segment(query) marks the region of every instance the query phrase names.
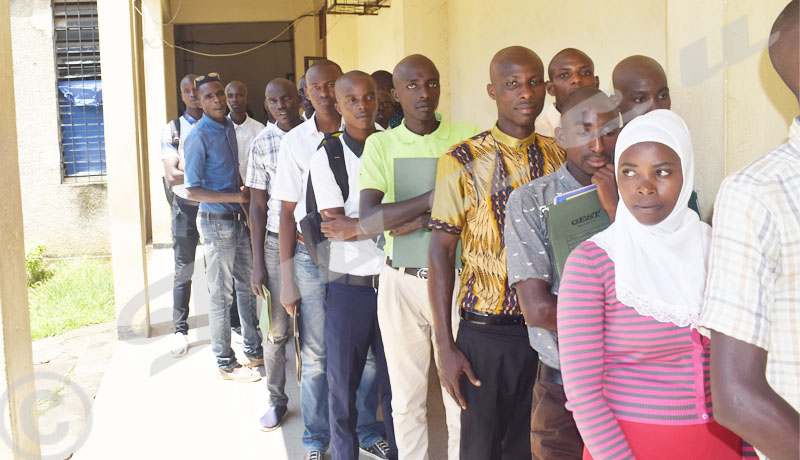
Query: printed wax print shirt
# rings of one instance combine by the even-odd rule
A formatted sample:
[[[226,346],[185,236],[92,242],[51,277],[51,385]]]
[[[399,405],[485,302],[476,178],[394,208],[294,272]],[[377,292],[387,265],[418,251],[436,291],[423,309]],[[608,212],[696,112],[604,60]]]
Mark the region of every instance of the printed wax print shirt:
[[[436,130],[429,134],[421,135],[414,133],[407,128],[404,121],[398,126],[389,131],[374,133],[367,138],[359,172],[359,190],[372,189],[378,190],[384,194],[383,203],[395,203],[394,160],[400,158],[438,158],[453,145],[478,133],[478,128],[473,125],[446,122],[437,114],[437,118],[440,122]],[[387,230],[384,234],[385,239],[384,252],[388,257],[392,257],[393,238]]]
[[[273,123],[269,123],[253,141],[250,150],[245,185],[253,189],[266,190],[268,194],[267,213],[267,231],[279,233],[280,201],[274,195],[272,190],[275,182],[280,145],[282,140],[287,133]]]
[[[264,129],[264,125],[258,121],[248,116],[242,124],[236,124],[231,118],[229,113],[228,118],[233,123],[236,134],[238,150],[238,168],[243,181],[246,179],[250,148],[255,137]]]
[[[345,133],[338,137],[330,138],[324,142],[341,142],[348,179],[348,196],[346,202],[332,170],[325,148],[321,147],[312,157],[310,161],[310,173],[318,209],[344,208],[345,215],[352,218],[359,218],[359,208],[358,172],[364,147],[356,142]],[[332,241],[330,247],[330,258],[329,267],[332,272],[362,276],[377,275],[385,265],[385,256],[383,252],[378,246],[377,239],[365,239],[357,241]]]
[[[162,161],[168,158],[173,158],[184,159],[184,144],[187,136],[197,122],[193,117],[185,113],[178,118],[180,125],[180,140],[177,148],[173,143],[173,130],[175,130],[173,121],[168,122],[162,130],[161,141],[161,157]],[[172,185],[172,192],[183,199],[187,199],[185,184]]]
[[[578,429],[590,454],[596,459],[633,459],[634,455],[618,420],[652,425],[679,426],[707,424],[713,421],[712,401],[709,374],[710,342],[695,329],[657,321],[653,317],[640,315],[635,309],[619,302],[615,290],[615,266],[606,251],[591,241],[584,241],[568,256],[561,282],[557,307],[557,323],[562,374],[567,401],[566,408],[572,412]],[[742,458],[755,458],[753,448],[742,442]]]
[[[559,195],[582,187],[568,170],[566,162],[557,171],[523,185],[512,192],[506,207],[505,236],[509,286],[515,289],[518,282],[530,279],[536,279],[544,281],[551,285],[551,293],[558,294],[559,282],[552,264],[552,251],[549,244],[544,207],[553,204],[554,198]],[[546,365],[555,369],[560,369],[556,332],[540,328],[528,327],[529,340],[532,347],[538,352],[540,360]]]
[[[506,247],[504,237],[506,205],[509,196],[514,189],[534,179],[553,172],[565,162],[565,153],[553,139],[534,134],[524,139],[516,139],[502,132],[496,126],[452,147],[439,161],[431,222],[432,228],[461,236],[463,269],[457,302],[462,309],[480,314],[521,315],[515,290],[508,282],[506,262]]]
[[[708,278],[704,307],[699,323],[700,331],[708,335],[710,329],[768,351],[766,377],[771,387],[796,410],[800,410],[800,193],[800,119],[795,119],[790,129],[788,141],[724,180],[717,197],[714,213]]]
[[[215,191],[230,193],[238,193],[241,184],[238,172],[238,148],[233,124],[227,118],[223,118],[224,125],[204,115],[187,137],[184,150],[186,159],[185,180],[186,187],[200,187]],[[201,202],[199,210],[209,212],[222,212],[241,211],[240,203],[213,203]]]

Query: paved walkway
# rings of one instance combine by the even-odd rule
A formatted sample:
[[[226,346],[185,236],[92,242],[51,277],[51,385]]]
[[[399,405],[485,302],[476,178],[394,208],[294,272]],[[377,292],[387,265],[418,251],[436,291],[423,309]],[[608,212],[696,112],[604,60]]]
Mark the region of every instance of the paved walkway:
[[[118,342],[86,423],[73,460],[116,459],[216,459],[220,458],[286,460],[302,459],[304,453],[300,440],[303,429],[299,409],[299,391],[295,378],[294,349],[287,349],[287,393],[289,397],[289,414],[281,429],[268,433],[261,431],[258,421],[268,404],[265,380],[255,383],[237,383],[219,379],[210,347],[207,313],[208,294],[203,274],[202,249],[198,247],[198,257],[193,285],[190,325],[190,353],[185,357],[176,360],[169,353],[171,310],[171,291],[157,288],[167,279],[171,288],[172,250],[166,249],[154,250],[150,258],[151,295],[156,295],[151,302],[151,322],[154,334],[160,333],[164,335]],[[446,434],[438,384],[434,379],[433,390],[429,396],[431,425],[431,458],[445,459]],[[238,355],[242,346],[234,346]]]

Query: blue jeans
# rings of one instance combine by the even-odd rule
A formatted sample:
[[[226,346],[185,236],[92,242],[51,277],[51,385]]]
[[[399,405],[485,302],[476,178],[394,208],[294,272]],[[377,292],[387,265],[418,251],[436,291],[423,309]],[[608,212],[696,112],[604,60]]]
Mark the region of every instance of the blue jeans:
[[[328,395],[326,347],[325,342],[325,312],[324,305],[326,293],[326,285],[323,273],[312,260],[305,246],[298,243],[295,252],[295,278],[301,298],[299,322],[302,362],[300,391],[301,395],[301,411],[305,429],[302,438],[305,451],[326,451],[330,442],[330,431],[328,413]],[[363,446],[373,445],[383,434],[383,424],[376,419],[377,405],[377,372],[374,354],[370,353],[371,359],[367,361],[357,394],[357,404],[358,418],[357,428],[359,443]]]
[[[256,296],[250,291],[250,278],[252,271],[252,253],[248,228],[243,220],[227,220],[219,218],[213,214],[200,213],[200,232],[203,243],[206,274],[210,298],[209,315],[209,323],[212,349],[220,369],[230,369],[237,365],[235,355],[230,345],[231,332],[230,319],[230,310],[233,300],[234,279],[239,315],[242,321],[243,348],[246,356],[259,359],[264,355],[257,329]]]

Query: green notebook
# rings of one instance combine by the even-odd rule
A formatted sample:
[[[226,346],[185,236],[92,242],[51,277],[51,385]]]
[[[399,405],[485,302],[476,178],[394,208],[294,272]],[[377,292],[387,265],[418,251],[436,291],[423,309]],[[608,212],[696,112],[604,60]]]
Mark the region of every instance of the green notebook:
[[[433,189],[435,185],[438,158],[396,158],[394,164],[395,201],[401,201],[409,199]],[[428,267],[428,251],[432,232],[419,229],[408,234],[396,237],[393,239],[392,262],[393,267]],[[459,241],[456,252],[455,268],[461,268],[461,241]]]
[[[548,206],[546,212],[546,225],[552,253],[557,279],[561,278],[567,257],[572,250],[585,240],[608,227],[610,223],[607,213],[602,209],[596,189],[555,205]]]

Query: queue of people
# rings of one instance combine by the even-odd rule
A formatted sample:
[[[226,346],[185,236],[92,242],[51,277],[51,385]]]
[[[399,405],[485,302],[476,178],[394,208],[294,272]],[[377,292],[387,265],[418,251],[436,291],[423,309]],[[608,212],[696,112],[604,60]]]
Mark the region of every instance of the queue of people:
[[[283,77],[269,81],[265,90],[266,126],[246,114],[247,87],[240,81],[224,84],[219,74],[187,75],[179,82],[185,113],[164,128],[162,151],[166,180],[172,185],[173,245],[175,255],[173,356],[187,354],[188,306],[196,245],[201,238],[210,293],[209,327],[220,378],[237,382],[260,381],[259,365],[265,367],[269,405],[259,423],[265,432],[279,428],[287,415],[286,349],[296,323],[300,347],[300,401],[305,459],[322,459],[329,448],[334,459],[380,458],[429,459],[427,406],[430,359],[434,357],[445,406],[449,459],[796,459],[800,457],[800,204],[800,117],[793,120],[788,141],[723,181],[710,226],[690,206],[696,163],[690,128],[672,108],[667,77],[660,64],[648,56],[630,56],[614,66],[612,96],[601,92],[591,57],[572,47],[555,54],[546,68],[535,51],[516,45],[499,50],[488,65],[487,95],[496,105],[496,124],[484,130],[443,119],[437,110],[442,83],[435,63],[421,54],[406,56],[389,72],[344,71],[335,63],[325,59],[312,64],[298,86]],[[592,185],[611,225],[580,242],[558,270],[545,214],[556,197]],[[775,20],[769,52],[773,66],[795,97],[800,97],[800,10],[793,0]],[[408,198],[395,192],[406,178],[396,166],[404,159],[435,159],[435,187]],[[397,239],[418,231],[431,231],[426,266],[398,267]],[[245,360],[238,362],[231,346],[232,335],[240,334]],[[258,303],[269,309],[269,324],[259,326]],[[556,101],[544,108],[545,94]]]

